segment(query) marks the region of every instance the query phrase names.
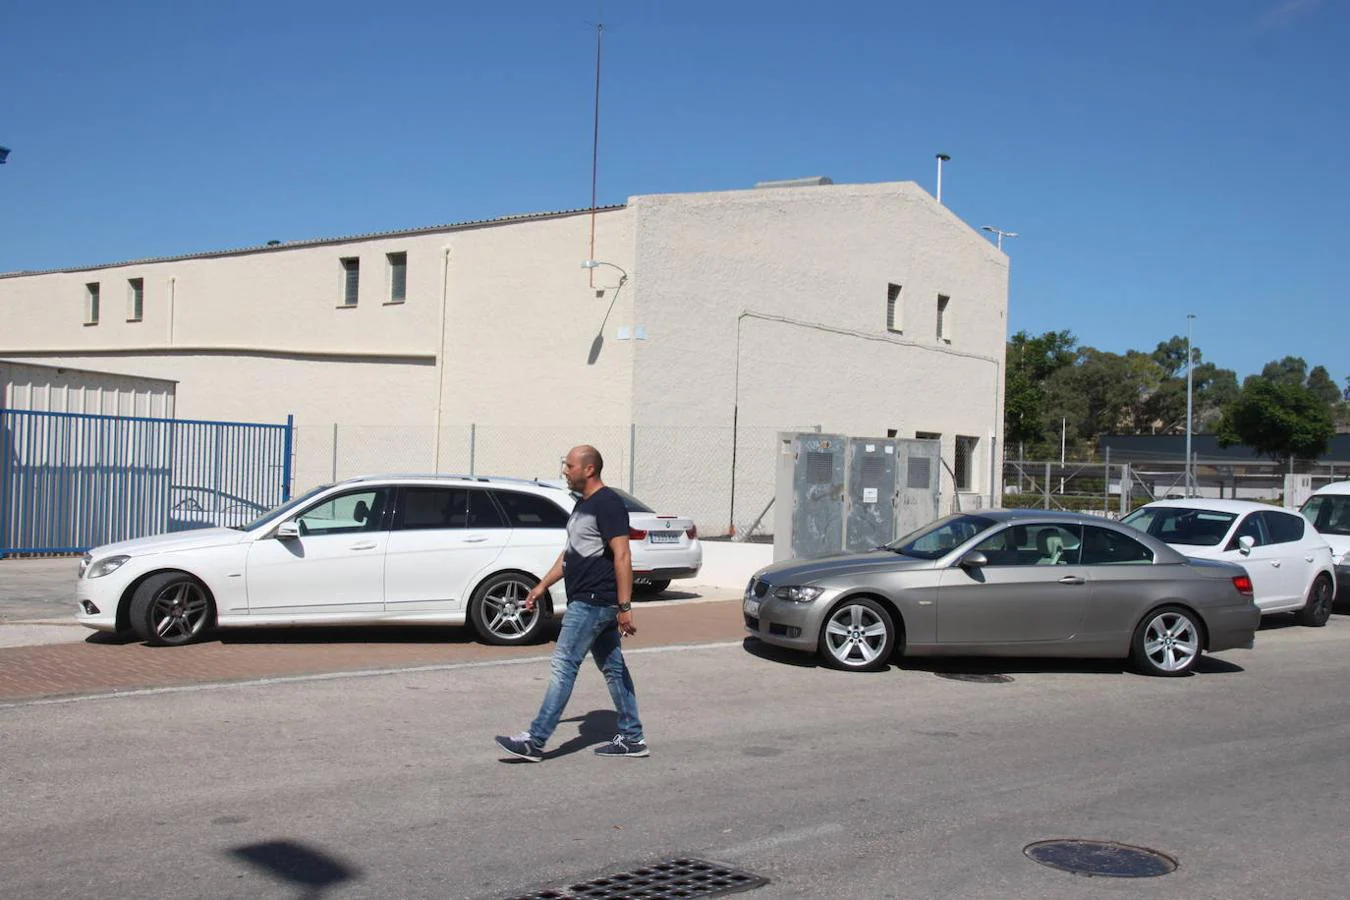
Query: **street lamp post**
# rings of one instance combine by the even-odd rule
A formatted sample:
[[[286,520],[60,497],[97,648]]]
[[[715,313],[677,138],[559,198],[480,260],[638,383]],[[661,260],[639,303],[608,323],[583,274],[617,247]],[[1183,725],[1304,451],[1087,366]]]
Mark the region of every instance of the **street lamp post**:
[[[1192,335],[1192,324],[1195,318],[1195,314],[1187,314],[1186,366],[1187,370],[1187,393],[1185,439],[1185,494],[1187,498],[1193,496],[1192,445],[1193,391],[1193,358],[1191,345]]]
[[[942,176],[943,162],[950,161],[951,157],[944,153],[936,153],[937,165],[936,200],[941,204],[942,198]]]
[[[1002,243],[1005,238],[1014,238],[1020,235],[1015,232],[1007,231],[988,225],[983,225],[981,229],[996,235],[996,245],[998,250],[1002,251]]]

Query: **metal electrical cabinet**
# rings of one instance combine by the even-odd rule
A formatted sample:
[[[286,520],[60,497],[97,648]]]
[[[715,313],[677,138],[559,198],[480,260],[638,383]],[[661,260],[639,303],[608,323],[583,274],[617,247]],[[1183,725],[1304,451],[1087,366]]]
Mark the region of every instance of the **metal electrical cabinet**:
[[[939,478],[942,464],[939,441],[884,438],[861,438],[811,433],[780,433],[776,483],[774,559],[805,558],[870,549],[889,542],[938,518],[940,505]]]
[[[895,443],[897,459],[897,498],[894,536],[899,537],[916,530],[938,518],[940,514],[941,443],[935,440],[897,439]]]
[[[891,541],[895,535],[897,473],[895,440],[889,439],[850,438],[848,444],[848,469],[846,487],[847,502],[843,549],[850,551],[868,550]]]
[[[817,556],[839,552],[843,545],[844,527],[843,523],[846,458],[846,440],[845,436],[814,433],[790,434],[779,434],[779,448],[776,483],[774,560]]]

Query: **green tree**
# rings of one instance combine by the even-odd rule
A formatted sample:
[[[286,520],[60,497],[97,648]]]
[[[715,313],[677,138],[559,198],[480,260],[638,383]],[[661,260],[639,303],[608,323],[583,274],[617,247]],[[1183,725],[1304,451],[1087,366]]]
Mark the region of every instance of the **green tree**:
[[[1122,355],[1085,347],[1079,350],[1076,364],[1059,370],[1048,380],[1045,429],[1052,433],[1059,431],[1062,423],[1065,430],[1075,441],[1077,454],[1091,455],[1097,438],[1104,434],[1137,432],[1147,417],[1147,400],[1160,384],[1162,370],[1151,356],[1135,351]]]
[[[1048,332],[1032,338],[1024,329],[1013,335],[1007,344],[1005,388],[1005,436],[1010,444],[1027,444],[1038,448],[1046,443],[1045,424],[1046,382],[1056,371],[1072,365],[1075,360],[1074,348],[1076,340],[1069,331]]]
[[[1342,399],[1340,391],[1324,366],[1318,365],[1309,372],[1306,379],[1305,386],[1311,391],[1329,407],[1333,407]]]
[[[1299,380],[1295,381],[1288,370],[1272,369],[1270,364],[1266,368],[1276,377],[1252,376],[1246,379],[1237,399],[1224,409],[1217,430],[1219,445],[1244,444],[1272,460],[1313,459],[1326,452],[1335,428],[1328,406]]]

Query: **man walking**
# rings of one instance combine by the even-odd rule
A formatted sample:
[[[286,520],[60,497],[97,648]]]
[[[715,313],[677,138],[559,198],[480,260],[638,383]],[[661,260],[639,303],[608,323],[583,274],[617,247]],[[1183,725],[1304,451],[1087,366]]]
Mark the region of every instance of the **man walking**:
[[[513,737],[499,736],[494,740],[504,751],[531,762],[541,762],[545,745],[554,732],[572,692],[579,666],[589,651],[605,677],[618,717],[618,733],[610,742],[595,749],[597,755],[613,757],[646,757],[649,753],[639,716],[633,682],[620,648],[620,637],[636,634],[631,608],[632,578],[628,512],[620,496],[602,483],[603,458],[595,447],[580,444],[567,454],[562,470],[570,489],[581,495],[567,524],[567,547],[541,582],[530,590],[524,602],[527,611],[540,601],[550,586],[563,579],[568,602],[551,662],[551,679],[538,714],[527,731]]]

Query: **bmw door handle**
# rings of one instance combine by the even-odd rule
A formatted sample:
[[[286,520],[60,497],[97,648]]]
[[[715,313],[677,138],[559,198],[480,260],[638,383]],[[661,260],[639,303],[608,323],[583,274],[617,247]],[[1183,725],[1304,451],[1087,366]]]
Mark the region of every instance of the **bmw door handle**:
[[[1071,575],[1067,575],[1060,578],[1058,583],[1069,585],[1081,585],[1085,583],[1085,578],[1081,576]]]
[[[480,535],[475,535],[473,536],[469,536],[462,538],[462,542],[467,543],[477,543],[486,541],[488,537]]]
[[[350,547],[351,550],[358,551],[375,549],[378,545],[376,542],[370,541],[368,542],[363,542],[355,544]]]

